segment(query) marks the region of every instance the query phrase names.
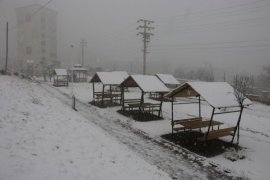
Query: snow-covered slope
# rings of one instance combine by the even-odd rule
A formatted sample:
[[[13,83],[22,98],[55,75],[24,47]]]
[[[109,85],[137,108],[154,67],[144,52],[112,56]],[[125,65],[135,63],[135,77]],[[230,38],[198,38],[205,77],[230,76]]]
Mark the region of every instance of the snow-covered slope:
[[[18,179],[22,180],[63,179],[132,179],[170,179],[168,175],[155,167],[149,164],[135,154],[125,146],[110,136],[104,131],[86,119],[58,100],[53,97],[36,83],[32,83],[25,80],[21,80],[15,77],[0,76],[0,157],[1,161],[0,168],[0,180],[14,180]]]
[[[270,146],[270,106],[265,105],[254,102],[252,106],[244,110],[241,122],[240,137],[239,145],[243,148],[238,154],[243,155],[247,158],[232,162],[232,161],[225,158],[226,153],[210,158],[206,158],[206,161],[213,162],[219,165],[223,168],[230,171],[233,175],[251,179],[260,179],[265,180],[269,179],[270,175],[269,166],[270,168],[270,158],[269,154]],[[132,128],[141,130],[142,131],[154,139],[158,139],[161,135],[166,134],[171,132],[170,117],[171,119],[171,104],[167,102],[163,102],[163,112],[164,120],[160,121],[142,122],[135,121],[126,117],[121,116],[115,112],[121,108],[119,107],[115,107],[103,109],[97,108],[97,112],[104,116],[109,116],[112,120],[119,119],[124,122],[128,122]],[[74,92],[77,99],[86,104],[92,100],[92,89],[90,83],[74,83]],[[175,106],[174,109],[175,118],[187,118],[198,114],[198,104],[189,104],[187,105],[183,105]],[[235,125],[238,117],[238,113],[229,114],[217,115],[215,118],[219,121],[223,122],[225,127],[230,127]],[[212,109],[206,103],[202,103],[202,116],[210,118]],[[130,93],[125,93],[125,97],[137,94],[136,98],[141,93],[135,89],[130,89]],[[70,94],[72,88],[60,87],[56,89],[66,94]],[[229,142],[232,137],[224,137],[223,139]],[[171,165],[173,169],[177,163],[179,161],[175,161]],[[193,153],[188,156],[193,157]],[[97,86],[96,88],[102,88]]]

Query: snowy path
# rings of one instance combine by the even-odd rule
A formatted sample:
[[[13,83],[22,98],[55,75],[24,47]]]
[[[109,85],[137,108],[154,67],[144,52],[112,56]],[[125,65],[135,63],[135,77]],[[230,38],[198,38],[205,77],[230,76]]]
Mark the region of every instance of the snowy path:
[[[76,107],[79,113],[90,120],[93,123],[105,130],[108,134],[112,136],[122,143],[127,145],[135,152],[142,157],[151,164],[158,166],[162,170],[168,173],[172,177],[178,179],[226,179],[230,178],[224,173],[218,172],[218,168],[214,168],[210,165],[203,161],[205,160],[201,157],[177,147],[171,145],[170,143],[166,142],[160,138],[154,139],[149,138],[148,136],[140,131],[135,129],[131,129],[129,125],[121,122],[120,119],[114,119],[114,115],[111,115],[109,111],[105,109],[101,109],[96,107],[91,106],[91,107],[87,104],[77,101]],[[51,87],[46,84],[42,84],[41,86],[64,103],[71,106],[71,101],[70,96],[60,91],[53,87]]]

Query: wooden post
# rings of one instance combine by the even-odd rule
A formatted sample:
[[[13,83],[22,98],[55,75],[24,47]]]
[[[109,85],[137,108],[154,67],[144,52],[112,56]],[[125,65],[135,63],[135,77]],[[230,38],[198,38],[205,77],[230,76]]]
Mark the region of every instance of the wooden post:
[[[162,92],[161,94],[161,98],[160,102],[161,100],[160,104],[160,108],[158,114],[158,116],[159,118],[162,110],[163,97],[164,95]]]
[[[173,134],[174,120],[174,110],[173,105],[174,99],[175,98],[171,97],[171,115],[172,115],[171,119],[172,131],[172,136]]]
[[[214,106],[213,109],[210,121],[208,129],[206,136],[206,140],[207,140],[210,129],[212,122],[215,110]]]
[[[6,26],[6,57],[5,70],[5,74],[7,74],[8,59],[8,45],[9,39],[8,41],[9,34],[8,36],[9,30],[8,26],[9,28],[8,23],[7,21]]]
[[[92,82],[93,92],[93,101],[95,101],[95,89],[94,82]]]
[[[142,90],[141,97],[141,98],[139,110],[141,111],[142,110],[142,106],[144,102],[144,92]]]
[[[102,95],[102,105],[104,105],[104,92],[105,86],[103,84]]]
[[[199,94],[199,117],[201,121],[201,99]]]
[[[240,124],[241,118],[244,107],[242,105],[241,107],[238,119],[237,124],[234,130],[233,137],[231,141],[231,143],[233,143],[237,129],[238,131],[237,144],[239,143],[239,137],[240,133],[239,135],[240,131],[239,133],[240,126],[239,128]]]
[[[121,100],[122,106],[122,110],[125,111],[124,106],[124,86],[121,86]]]

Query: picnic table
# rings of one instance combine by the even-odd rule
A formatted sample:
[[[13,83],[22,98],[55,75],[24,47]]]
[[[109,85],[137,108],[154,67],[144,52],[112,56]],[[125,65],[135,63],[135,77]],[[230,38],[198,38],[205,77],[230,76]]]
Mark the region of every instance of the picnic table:
[[[121,99],[121,94],[119,93],[103,92],[105,93],[99,92],[97,92],[93,95],[95,95],[95,100],[99,102],[100,101],[102,101],[102,99],[105,100],[110,100],[111,102],[116,101],[114,102],[122,100]]]
[[[138,112],[145,113],[149,112],[147,113],[153,114],[155,110],[156,111],[160,111],[160,104],[152,103],[148,102],[146,103],[128,103],[128,107],[129,111],[133,111],[133,112],[137,111]]]
[[[145,110],[143,109],[149,107],[150,107],[152,103],[128,103],[129,111],[131,111],[137,109],[141,111]]]
[[[212,120],[212,123],[210,120],[202,121],[204,120],[196,120],[194,121],[186,121],[180,122],[178,123],[184,127],[184,129],[191,129],[189,130],[196,129],[200,129],[205,127],[209,127],[209,124],[212,128],[212,131],[214,126],[218,126],[218,128],[219,130],[219,126],[223,124],[222,122]],[[209,123],[211,122],[211,124]]]

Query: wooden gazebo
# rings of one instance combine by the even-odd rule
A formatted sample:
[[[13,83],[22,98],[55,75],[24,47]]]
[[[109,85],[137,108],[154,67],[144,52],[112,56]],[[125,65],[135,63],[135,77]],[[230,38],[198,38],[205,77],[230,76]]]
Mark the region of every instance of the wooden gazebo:
[[[162,107],[163,100],[161,99],[159,103],[157,103],[145,102],[145,94],[148,93],[159,93],[162,98],[165,93],[169,92],[169,90],[156,76],[144,75],[130,75],[126,80],[122,82],[120,86],[121,86],[122,102],[122,111],[126,111],[130,113],[149,113],[153,115],[154,112],[158,112],[158,117],[161,117]],[[125,93],[124,88],[126,88],[127,87],[136,87],[140,89],[141,91],[141,95],[140,99],[126,99],[125,97]]]
[[[68,86],[68,77],[67,70],[65,69],[55,69],[53,73],[53,85],[58,87],[61,86]]]
[[[181,84],[179,82],[173,75],[169,74],[162,74],[158,73],[154,75],[157,76],[160,80],[161,81],[169,88],[175,88]]]
[[[93,103],[97,105],[104,106],[106,102],[106,106],[110,105],[114,105],[116,103],[121,104],[121,94],[120,90],[117,90],[117,87],[128,77],[128,73],[124,71],[115,71],[111,72],[98,72],[94,75],[90,81],[91,84],[92,82],[93,90]],[[101,83],[102,85],[102,91],[96,91],[95,84],[97,83]]]
[[[235,96],[235,91],[232,86],[225,82],[188,82],[166,94],[165,96],[171,99],[171,115],[172,135],[176,131],[182,131],[199,129],[202,135],[196,139],[200,141],[205,141],[216,138],[226,136],[232,135],[232,144],[237,131],[237,143],[239,139],[239,129],[243,108],[251,104],[251,100],[245,99],[243,106],[240,106]],[[193,104],[195,99],[199,105],[198,107],[199,111],[197,117],[189,119],[174,119],[174,104],[189,104],[186,102],[182,103],[176,101],[176,98],[180,98],[182,97],[187,98],[194,97],[192,102]],[[235,126],[220,129],[219,126],[224,123],[217,121],[214,120],[214,115],[229,113],[238,113],[239,113],[238,119]],[[202,99],[208,103],[212,108],[212,113],[210,119],[204,118],[201,115],[201,101]],[[201,131],[203,128],[207,128],[205,132]],[[216,131],[213,127],[217,127]]]
[[[88,69],[87,69],[83,67],[81,66],[83,65],[77,64],[69,70],[70,76],[71,77],[70,80],[71,81],[73,80],[73,82],[87,82],[87,77]],[[73,75],[73,78],[72,77]]]

